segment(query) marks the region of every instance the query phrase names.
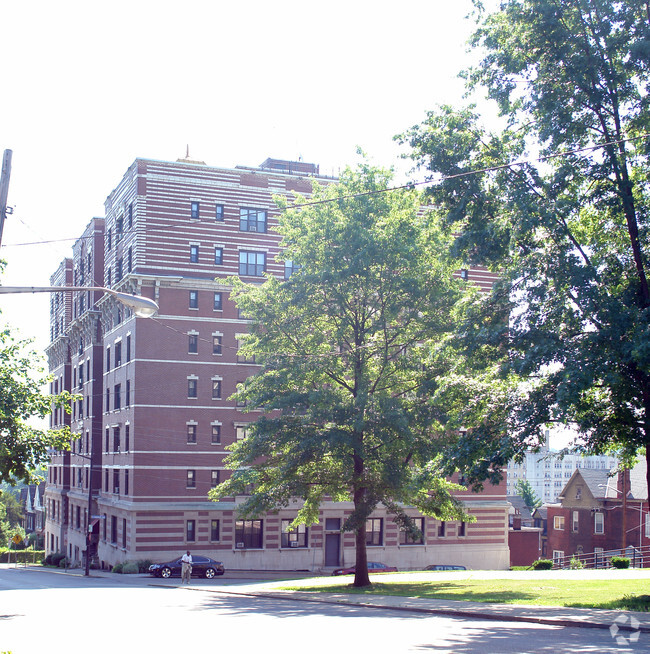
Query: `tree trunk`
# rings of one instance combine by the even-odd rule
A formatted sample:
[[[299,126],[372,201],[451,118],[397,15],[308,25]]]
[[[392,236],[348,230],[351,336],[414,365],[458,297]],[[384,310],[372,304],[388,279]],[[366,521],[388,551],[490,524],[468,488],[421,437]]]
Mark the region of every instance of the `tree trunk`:
[[[370,584],[367,562],[366,531],[366,523],[365,519],[356,531],[356,549],[354,587],[364,587],[372,585]]]

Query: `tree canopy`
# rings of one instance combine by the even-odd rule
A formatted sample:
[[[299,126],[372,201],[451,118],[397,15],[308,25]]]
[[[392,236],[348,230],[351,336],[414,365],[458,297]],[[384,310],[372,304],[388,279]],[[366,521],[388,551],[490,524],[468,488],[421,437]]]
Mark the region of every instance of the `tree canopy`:
[[[508,357],[501,360],[504,376],[516,381],[511,396],[514,435],[523,443],[534,444],[544,439],[542,425],[567,424],[581,432],[578,449],[595,453],[613,451],[629,459],[650,444],[650,294],[648,288],[648,158],[650,154],[650,102],[648,68],[650,61],[650,10],[646,0],[505,0],[497,12],[480,16],[472,44],[482,58],[465,76],[470,94],[484,93],[497,104],[504,126],[501,130],[487,129],[475,106],[441,107],[428,113],[426,121],[397,138],[411,147],[411,155],[433,180],[429,200],[443,211],[448,225],[456,231],[455,252],[467,262],[480,261],[501,272],[501,282],[484,302],[483,315],[509,314],[510,323],[486,323],[487,331],[468,333],[469,339],[500,339],[507,344]]]
[[[232,297],[253,325],[241,352],[246,357],[254,355],[262,370],[240,386],[235,398],[250,411],[265,413],[251,424],[246,437],[232,446],[226,463],[234,472],[212,492],[212,499],[245,495],[239,514],[252,517],[290,505],[294,498],[302,498],[294,525],[317,523],[322,500],[352,501],[353,510],[341,529],[356,533],[356,586],[369,585],[366,562],[366,520],[379,505],[385,507],[403,529],[419,535],[405,508],[409,506],[440,519],[472,520],[451,493],[460,487],[445,479],[453,466],[443,457],[454,438],[453,421],[436,400],[441,378],[457,365],[451,350],[459,301],[465,292],[461,280],[453,274],[458,263],[449,257],[449,239],[433,213],[421,210],[419,194],[409,190],[386,192],[391,182],[390,172],[366,164],[344,171],[339,184],[316,186],[310,199],[299,198],[290,206],[283,202],[279,228],[284,258],[292,261],[295,271],[287,281],[268,276],[264,284],[246,284],[235,278]]]
[[[15,338],[9,328],[0,329],[0,481],[12,484],[21,479],[27,483],[31,483],[34,470],[49,462],[49,449],[68,449],[70,434],[68,429],[55,430],[41,429],[30,424],[30,420],[46,418],[54,406],[68,407],[69,395],[64,393],[54,397],[42,393],[40,389],[46,382],[38,355],[29,349],[29,342]]]

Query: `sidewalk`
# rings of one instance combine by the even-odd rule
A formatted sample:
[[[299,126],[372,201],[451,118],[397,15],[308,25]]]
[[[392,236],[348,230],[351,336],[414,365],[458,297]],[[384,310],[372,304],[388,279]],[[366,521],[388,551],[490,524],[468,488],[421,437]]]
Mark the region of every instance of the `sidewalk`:
[[[276,573],[285,579],[270,581],[267,573],[256,571],[226,571],[226,577],[220,577],[208,583],[201,580],[188,586],[181,586],[180,579],[163,579],[151,577],[147,574],[121,575],[99,570],[91,570],[89,580],[102,578],[125,584],[173,587],[231,595],[268,598],[312,603],[343,604],[376,609],[385,609],[487,620],[525,622],[570,627],[610,629],[614,637],[619,630],[623,634],[637,632],[650,633],[650,613],[612,610],[503,604],[407,597],[300,591],[285,591],[278,588],[289,584],[294,585],[302,580],[312,585],[317,579],[300,579],[288,581],[292,573]],[[518,572],[500,571],[468,571],[460,573],[436,573],[436,579],[444,580],[469,578],[520,578],[530,576],[540,580],[556,578],[584,578],[585,574],[581,571]],[[51,568],[21,568],[23,570],[36,569],[49,572],[84,577],[83,569],[58,570]],[[590,578],[622,578],[621,571],[591,571]],[[626,577],[648,579],[650,592],[650,569],[624,571]],[[431,573],[411,573],[403,576],[410,580],[422,578],[422,574],[431,580]],[[325,578],[322,583],[328,583],[331,579]]]

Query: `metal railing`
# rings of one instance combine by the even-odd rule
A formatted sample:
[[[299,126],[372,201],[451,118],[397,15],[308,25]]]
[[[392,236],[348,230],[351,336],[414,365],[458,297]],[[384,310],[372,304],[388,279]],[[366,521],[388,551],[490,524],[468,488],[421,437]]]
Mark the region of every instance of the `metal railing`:
[[[623,549],[613,549],[600,552],[586,553],[578,553],[554,559],[554,569],[588,568],[591,569],[604,569],[612,567],[611,562],[611,557],[624,557],[630,559],[630,568],[639,568],[650,567],[650,546],[637,547],[629,546]]]

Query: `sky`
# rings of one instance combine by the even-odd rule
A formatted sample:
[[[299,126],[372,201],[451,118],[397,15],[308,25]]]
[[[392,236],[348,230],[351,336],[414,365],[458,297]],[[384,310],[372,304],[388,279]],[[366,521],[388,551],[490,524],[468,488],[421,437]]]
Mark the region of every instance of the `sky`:
[[[334,174],[358,161],[359,147],[378,165],[395,166],[405,174],[408,164],[399,157],[406,152],[392,138],[424,120],[428,111],[440,104],[461,104],[464,90],[457,73],[478,58],[465,45],[473,28],[471,0],[331,0],[325,3],[291,0],[232,2],[217,0],[166,0],[31,1],[0,4],[3,54],[0,112],[0,150],[13,150],[8,205],[14,209],[5,222],[0,257],[8,263],[0,282],[4,285],[48,285],[50,277],[91,218],[104,216],[104,201],[136,157],[173,161],[186,155],[218,167],[257,166],[268,157],[315,162],[323,174]],[[0,324],[8,323],[42,350],[48,344],[48,295],[2,295]]]

